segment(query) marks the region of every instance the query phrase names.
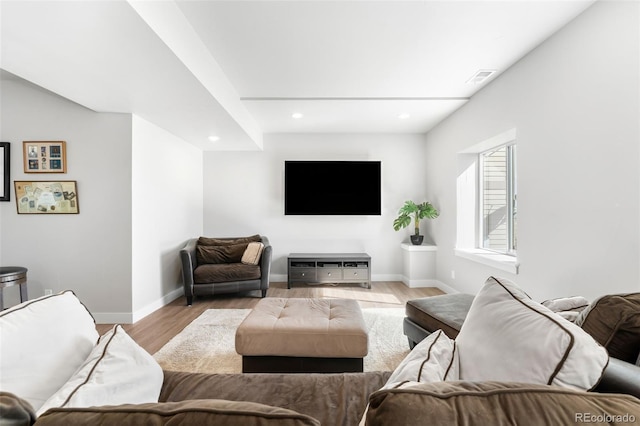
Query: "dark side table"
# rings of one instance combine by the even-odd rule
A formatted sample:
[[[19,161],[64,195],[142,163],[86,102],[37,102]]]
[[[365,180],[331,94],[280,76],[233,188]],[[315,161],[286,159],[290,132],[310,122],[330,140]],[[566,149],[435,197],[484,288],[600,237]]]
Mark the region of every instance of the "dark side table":
[[[20,285],[20,301],[23,302],[27,300],[27,268],[11,266],[9,267],[0,267],[0,310],[4,309],[3,296],[2,292],[4,288],[16,285]]]

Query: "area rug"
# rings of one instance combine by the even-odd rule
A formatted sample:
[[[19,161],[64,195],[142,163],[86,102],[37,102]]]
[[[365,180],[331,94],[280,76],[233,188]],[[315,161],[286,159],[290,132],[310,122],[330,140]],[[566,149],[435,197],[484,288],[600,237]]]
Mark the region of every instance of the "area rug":
[[[235,332],[238,326],[251,310],[247,309],[210,309],[204,312],[156,353],[154,357],[165,370],[210,373],[239,373],[243,370],[241,356],[235,352]],[[364,371],[392,371],[409,352],[407,341],[401,328],[404,316],[404,308],[363,308],[363,314],[369,333],[369,353],[364,359]]]

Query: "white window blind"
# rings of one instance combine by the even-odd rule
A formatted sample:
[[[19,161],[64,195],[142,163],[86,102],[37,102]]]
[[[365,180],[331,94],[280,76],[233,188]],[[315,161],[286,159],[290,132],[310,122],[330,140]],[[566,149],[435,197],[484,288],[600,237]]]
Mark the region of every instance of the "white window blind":
[[[480,194],[480,210],[481,248],[508,254],[515,254],[517,247],[517,216],[516,157],[516,144],[511,144],[487,151],[480,154],[480,172],[481,176],[480,183],[481,187]]]

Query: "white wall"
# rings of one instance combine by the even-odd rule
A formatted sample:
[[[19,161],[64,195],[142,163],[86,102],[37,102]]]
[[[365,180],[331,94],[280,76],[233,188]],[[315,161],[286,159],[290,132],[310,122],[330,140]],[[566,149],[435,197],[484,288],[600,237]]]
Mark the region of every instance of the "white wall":
[[[494,274],[514,279],[535,299],[576,295],[593,298],[606,293],[640,290],[640,212],[639,208],[640,180],[640,76],[640,5],[636,2],[598,2],[477,94],[463,107],[427,134],[426,188],[443,212],[432,233],[439,247],[437,264],[438,278],[461,291],[475,293],[488,275]],[[513,276],[453,255],[456,236],[456,186],[458,152],[512,128],[517,128],[518,160],[518,258],[521,263],[520,274]],[[451,271],[455,271],[455,280],[451,280]]]
[[[599,2],[492,83],[426,137],[420,135],[324,134],[266,135],[262,152],[207,152],[199,165],[199,153],[152,125],[129,115],[96,113],[21,81],[2,81],[0,140],[12,142],[12,180],[53,178],[22,173],[22,140],[67,140],[68,173],[58,178],[78,181],[80,215],[17,215],[13,190],[11,203],[0,203],[0,264],[29,267],[29,297],[41,296],[46,287],[56,292],[72,288],[101,321],[137,318],[180,291],[177,258],[178,247],[193,234],[229,236],[259,233],[270,236],[274,247],[273,275],[285,280],[287,253],[297,251],[367,251],[372,257],[374,280],[400,280],[402,263],[399,243],[408,239],[411,229],[394,232],[391,224],[404,200],[431,200],[441,212],[440,218],[423,224],[423,231],[438,243],[437,279],[462,291],[475,292],[488,275],[500,272],[455,256],[457,152],[511,128],[517,128],[519,177],[519,256],[522,272],[514,277],[534,299],[580,294],[593,298],[605,292],[637,291],[640,283],[640,161],[639,6],[637,2]],[[283,215],[283,162],[287,159],[369,159],[383,162],[383,214],[379,216],[298,217]],[[189,164],[189,173],[166,168],[177,159],[180,164]],[[169,157],[154,148],[154,142],[169,150]],[[7,302],[18,293],[7,289]],[[199,190],[205,194],[201,206],[198,199]]]
[[[76,215],[40,215],[16,214],[15,189],[11,187],[11,202],[0,202],[0,220],[2,231],[0,242],[2,256],[0,264],[28,267],[28,290],[30,298],[42,296],[45,288],[57,292],[67,289],[72,289],[93,313],[103,313],[105,317],[131,311],[131,115],[96,113],[21,80],[2,80],[1,95],[0,140],[11,142],[11,180],[45,180],[76,180],[80,213]],[[67,142],[67,174],[23,174],[22,140],[63,140]],[[7,307],[15,303],[16,288],[5,289]]]
[[[201,235],[203,230],[203,151],[139,117],[133,116],[133,127],[132,220],[133,224],[132,245],[133,318],[134,322],[183,294],[179,251],[187,240]]]
[[[202,154],[200,150],[139,117],[123,114],[96,113],[20,79],[2,80],[1,140],[11,142],[12,180],[77,180],[80,211],[78,215],[17,215],[13,187],[11,202],[0,203],[0,264],[28,267],[28,298],[42,297],[45,288],[56,292],[71,288],[86,305],[99,323],[134,322],[182,294],[181,268],[178,251],[188,239],[202,234],[203,194]],[[25,174],[22,170],[22,140],[66,140],[68,171],[64,174]],[[5,305],[9,306],[19,302],[17,287],[5,289]]]
[[[239,236],[257,233],[268,236],[273,246],[272,280],[286,281],[286,256],[291,252],[368,252],[372,258],[372,276],[374,280],[400,280],[402,264],[400,243],[408,239],[413,227],[397,232],[393,230],[392,223],[404,201],[408,199],[419,201],[428,199],[425,189],[425,146],[423,135],[381,134],[276,134],[265,136],[263,152],[205,152],[204,183],[204,234],[210,236]],[[284,216],[283,173],[285,160],[382,160],[383,207],[381,216]],[[429,223],[423,223],[421,232],[429,234]]]

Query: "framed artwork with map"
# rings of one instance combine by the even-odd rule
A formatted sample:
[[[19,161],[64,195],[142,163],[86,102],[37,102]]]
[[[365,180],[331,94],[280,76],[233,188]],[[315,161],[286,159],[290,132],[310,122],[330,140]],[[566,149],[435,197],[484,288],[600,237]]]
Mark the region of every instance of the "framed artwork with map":
[[[79,209],[77,183],[76,181],[14,181],[15,189],[17,210],[18,214],[79,214]]]

